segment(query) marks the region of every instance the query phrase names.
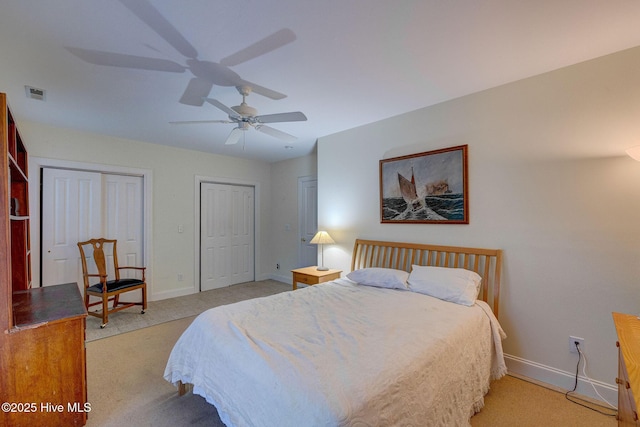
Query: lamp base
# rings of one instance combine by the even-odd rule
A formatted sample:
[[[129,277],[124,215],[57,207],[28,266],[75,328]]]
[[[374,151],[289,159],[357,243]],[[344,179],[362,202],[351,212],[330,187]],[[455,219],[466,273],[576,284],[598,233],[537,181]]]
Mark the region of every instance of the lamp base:
[[[329,269],[328,267],[322,266],[318,266],[317,269],[319,271],[328,271]]]

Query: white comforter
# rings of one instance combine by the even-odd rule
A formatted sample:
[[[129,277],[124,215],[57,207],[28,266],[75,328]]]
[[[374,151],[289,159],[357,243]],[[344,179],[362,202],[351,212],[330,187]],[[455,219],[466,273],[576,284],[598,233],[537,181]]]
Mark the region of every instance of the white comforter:
[[[178,381],[194,384],[193,392],[203,397],[217,408],[221,419],[227,426],[442,426],[469,425],[470,416],[481,409],[491,380],[506,374],[501,342],[505,335],[488,306],[480,301],[470,308],[412,292],[363,286],[344,279],[333,282],[211,309],[198,316],[177,342],[167,363],[164,378],[175,385]]]

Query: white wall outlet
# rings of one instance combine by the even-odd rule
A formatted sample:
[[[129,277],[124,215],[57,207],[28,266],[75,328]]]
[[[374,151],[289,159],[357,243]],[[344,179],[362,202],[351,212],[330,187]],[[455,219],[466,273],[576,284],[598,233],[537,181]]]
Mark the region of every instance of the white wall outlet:
[[[183,281],[183,275],[182,273],[178,273],[177,275],[177,279],[179,282]]]
[[[576,347],[576,341],[578,344],[581,352],[585,352],[584,338],[574,336],[570,336],[569,339],[569,349],[570,353],[578,353],[578,351]]]

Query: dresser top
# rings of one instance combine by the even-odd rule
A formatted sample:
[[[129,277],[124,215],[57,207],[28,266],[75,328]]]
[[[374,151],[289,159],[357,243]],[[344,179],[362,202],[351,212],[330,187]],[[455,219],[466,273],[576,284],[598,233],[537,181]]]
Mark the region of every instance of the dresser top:
[[[33,288],[27,290],[17,291],[13,293],[13,312],[14,322],[13,326],[17,328],[22,328],[42,323],[47,323],[74,317],[86,316],[87,314],[80,292],[76,283],[65,284]]]

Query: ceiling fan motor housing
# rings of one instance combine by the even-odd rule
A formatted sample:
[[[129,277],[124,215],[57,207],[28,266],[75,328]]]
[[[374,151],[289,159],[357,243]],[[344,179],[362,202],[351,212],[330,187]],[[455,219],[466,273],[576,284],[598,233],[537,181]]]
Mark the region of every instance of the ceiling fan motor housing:
[[[257,114],[257,110],[244,102],[240,104],[242,105],[230,107],[244,118],[247,117],[255,117]]]

